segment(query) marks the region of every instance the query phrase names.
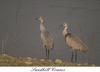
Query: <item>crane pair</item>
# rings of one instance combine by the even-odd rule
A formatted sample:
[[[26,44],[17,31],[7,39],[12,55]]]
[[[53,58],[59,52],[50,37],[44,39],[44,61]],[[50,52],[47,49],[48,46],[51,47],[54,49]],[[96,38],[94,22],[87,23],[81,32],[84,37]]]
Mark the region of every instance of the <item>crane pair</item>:
[[[68,24],[66,23],[63,24],[64,29],[63,29],[62,33],[64,37],[65,42],[72,51],[71,62],[77,62],[77,52],[84,52],[84,53],[88,51],[88,47],[84,44],[82,40],[76,36],[75,36],[71,33],[68,31]],[[40,25],[41,39],[43,47],[44,49],[45,47],[46,53],[46,58],[49,59],[50,53],[50,51],[53,47],[54,49],[54,43],[53,38],[50,32],[47,31],[45,24],[45,18],[42,16],[38,17],[40,18],[36,18],[36,20],[40,21]]]

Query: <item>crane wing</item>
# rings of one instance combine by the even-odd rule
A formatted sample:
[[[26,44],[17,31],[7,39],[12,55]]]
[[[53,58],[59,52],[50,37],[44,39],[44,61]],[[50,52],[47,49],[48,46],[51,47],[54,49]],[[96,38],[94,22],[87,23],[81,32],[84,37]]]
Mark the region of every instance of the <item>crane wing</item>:
[[[50,32],[46,31],[41,34],[42,43],[48,47],[49,48],[53,48],[54,47],[54,43],[53,38]]]
[[[68,45],[68,46],[74,49],[79,50],[84,52],[87,51],[88,48],[84,42],[78,37],[74,35],[70,34],[70,35],[66,37],[66,41]]]

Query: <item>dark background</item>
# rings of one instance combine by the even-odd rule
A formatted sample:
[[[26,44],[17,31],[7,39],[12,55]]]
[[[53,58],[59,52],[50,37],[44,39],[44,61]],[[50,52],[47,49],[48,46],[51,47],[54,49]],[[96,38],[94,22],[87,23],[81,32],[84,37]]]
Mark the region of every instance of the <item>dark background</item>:
[[[89,52],[87,54],[79,53],[78,58],[80,63],[87,62],[98,65],[100,65],[100,42],[100,0],[0,0],[0,54],[1,52],[2,44],[3,44],[2,40],[4,40],[4,53],[6,53],[13,56],[18,56],[27,57],[27,56],[39,58],[44,58],[45,56],[45,52],[43,48],[42,48],[40,36],[39,23],[33,19],[41,15],[44,16],[45,16],[46,21],[46,25],[48,29],[53,35],[55,43],[55,46],[53,50],[52,49],[51,58],[54,59],[58,58],[61,59],[66,60],[70,59],[71,53],[70,49],[67,47],[64,41],[64,39],[62,35],[62,28],[60,29],[58,29],[59,25],[64,24],[62,23],[67,22],[69,25],[70,31],[74,34],[80,37],[86,44],[89,48]]]

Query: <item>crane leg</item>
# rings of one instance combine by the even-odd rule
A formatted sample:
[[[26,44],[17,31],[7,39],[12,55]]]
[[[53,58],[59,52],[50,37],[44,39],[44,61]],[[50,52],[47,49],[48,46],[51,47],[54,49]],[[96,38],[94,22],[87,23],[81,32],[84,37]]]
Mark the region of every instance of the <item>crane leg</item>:
[[[73,62],[73,60],[74,54],[72,49],[72,51],[71,62]]]
[[[48,55],[47,52],[47,48],[45,48],[46,52],[46,59]]]
[[[47,49],[47,57],[49,60],[50,54],[50,49]]]
[[[75,50],[75,63],[77,63],[77,50]]]

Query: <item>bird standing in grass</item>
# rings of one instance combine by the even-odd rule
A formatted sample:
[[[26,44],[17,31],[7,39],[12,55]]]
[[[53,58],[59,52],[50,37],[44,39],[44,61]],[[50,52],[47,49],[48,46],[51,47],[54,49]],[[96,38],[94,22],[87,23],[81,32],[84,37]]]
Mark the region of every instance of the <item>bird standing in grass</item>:
[[[40,21],[40,27],[41,37],[43,48],[45,48],[46,52],[46,57],[48,60],[50,56],[50,52],[53,47],[54,49],[54,43],[53,38],[50,32],[48,31],[47,30],[45,24],[45,20],[43,16],[41,16],[38,18],[36,19]]]
[[[81,52],[86,53],[88,50],[88,48],[82,40],[68,31],[68,25],[69,24],[65,23],[63,25],[64,28],[63,33],[62,31],[65,41],[69,48],[71,48],[72,51],[71,62],[75,62],[76,64],[77,60],[77,52]]]

